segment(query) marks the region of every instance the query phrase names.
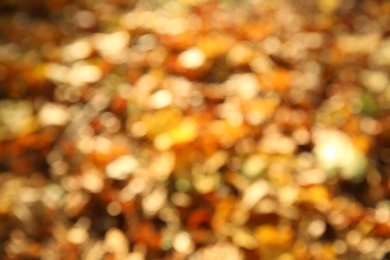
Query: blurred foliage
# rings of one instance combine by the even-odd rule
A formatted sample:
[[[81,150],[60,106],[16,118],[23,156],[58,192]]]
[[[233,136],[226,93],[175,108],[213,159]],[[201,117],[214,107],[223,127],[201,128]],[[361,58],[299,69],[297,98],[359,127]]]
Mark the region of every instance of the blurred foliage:
[[[179,0],[175,1],[77,0],[3,0],[0,6],[0,259],[188,259],[193,260],[236,259],[381,259],[390,247],[390,206],[389,202],[390,148],[390,2],[382,0],[314,1],[290,0]]]

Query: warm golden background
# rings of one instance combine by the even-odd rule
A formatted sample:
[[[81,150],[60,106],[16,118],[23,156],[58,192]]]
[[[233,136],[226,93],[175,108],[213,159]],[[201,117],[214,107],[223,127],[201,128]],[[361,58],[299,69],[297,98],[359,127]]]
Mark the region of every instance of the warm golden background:
[[[390,2],[385,0],[248,0],[244,1],[222,0],[141,1],[109,0],[31,0],[2,0],[0,4],[0,259],[173,260],[230,260],[381,259],[390,248],[390,113]]]

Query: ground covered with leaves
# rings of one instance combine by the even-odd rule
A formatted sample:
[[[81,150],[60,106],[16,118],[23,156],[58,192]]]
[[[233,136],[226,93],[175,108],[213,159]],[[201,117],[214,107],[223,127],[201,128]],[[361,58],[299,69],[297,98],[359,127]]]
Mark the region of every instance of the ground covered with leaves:
[[[0,2],[0,259],[47,259],[206,260],[275,259],[279,260],[308,259],[381,259],[390,248],[390,88],[390,2],[385,0],[256,0],[237,1],[197,0],[158,1],[92,0],[27,1],[5,0]]]

